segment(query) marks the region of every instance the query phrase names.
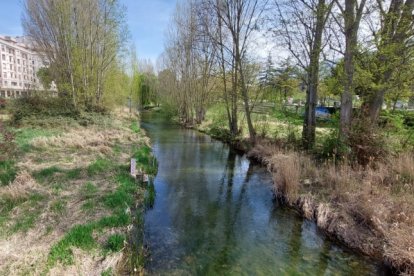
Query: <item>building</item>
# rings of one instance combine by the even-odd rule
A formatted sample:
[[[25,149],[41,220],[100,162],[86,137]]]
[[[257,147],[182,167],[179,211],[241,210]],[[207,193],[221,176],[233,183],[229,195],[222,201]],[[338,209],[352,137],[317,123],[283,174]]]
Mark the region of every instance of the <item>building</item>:
[[[23,37],[0,36],[0,98],[15,98],[28,95],[34,91],[43,91],[44,89],[39,80],[36,73],[39,69],[48,65],[41,56],[40,54],[36,53],[33,46],[27,38]],[[55,92],[57,91],[54,83],[51,83],[50,91]]]

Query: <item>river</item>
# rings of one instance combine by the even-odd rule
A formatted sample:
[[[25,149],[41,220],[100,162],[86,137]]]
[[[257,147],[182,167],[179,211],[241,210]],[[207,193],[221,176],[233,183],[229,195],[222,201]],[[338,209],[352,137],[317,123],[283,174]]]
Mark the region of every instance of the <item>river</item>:
[[[185,129],[168,121],[155,112],[142,113],[141,124],[151,139],[154,153],[159,163],[158,173],[154,181],[156,196],[154,206],[146,212],[145,223],[144,240],[151,254],[146,269],[149,275],[350,275],[382,275],[382,268],[371,260],[349,251],[329,240],[320,233],[314,223],[303,219],[293,210],[280,205],[273,200],[271,175],[261,166],[250,161],[224,144],[196,131]]]

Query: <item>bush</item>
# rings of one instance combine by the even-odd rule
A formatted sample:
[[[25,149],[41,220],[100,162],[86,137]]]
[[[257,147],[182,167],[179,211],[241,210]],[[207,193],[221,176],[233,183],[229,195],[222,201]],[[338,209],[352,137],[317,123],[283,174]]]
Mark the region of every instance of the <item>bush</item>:
[[[224,128],[218,127],[212,127],[209,131],[209,135],[210,135],[214,138],[227,142],[232,142],[233,138],[229,130]]]
[[[350,153],[350,149],[344,142],[339,139],[339,136],[338,131],[333,131],[323,140],[322,145],[320,148],[316,148],[316,150],[315,154],[318,159],[326,159],[341,160],[342,158]]]
[[[7,105],[7,100],[3,98],[0,98],[0,108],[5,108]]]
[[[368,122],[362,119],[358,120],[355,120],[351,129],[348,142],[352,152],[352,157],[360,164],[364,166],[374,161],[380,161],[388,156],[388,151],[386,147],[387,143],[386,144],[385,138],[380,132],[380,130]]]
[[[24,118],[29,117],[34,115],[41,116],[60,116],[75,117],[79,116],[79,112],[71,102],[71,101],[65,98],[60,97],[56,97],[42,96],[37,95],[30,97],[25,97],[14,100],[11,109],[12,117],[14,122],[18,122]]]
[[[15,137],[13,133],[7,129],[1,121],[0,122],[0,161],[6,161],[12,159],[14,156],[16,146],[15,145]]]

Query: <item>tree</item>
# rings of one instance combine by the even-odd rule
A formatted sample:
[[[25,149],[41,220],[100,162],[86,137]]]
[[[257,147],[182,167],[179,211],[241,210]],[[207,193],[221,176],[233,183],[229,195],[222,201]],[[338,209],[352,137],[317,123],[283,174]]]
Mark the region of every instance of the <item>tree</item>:
[[[26,0],[24,5],[23,26],[26,34],[32,38],[37,49],[50,64],[50,70],[53,74],[52,77],[56,82],[61,96],[69,96],[76,107],[101,105],[103,100],[105,84],[109,72],[113,72],[111,66],[117,66],[116,59],[126,40],[124,11],[118,0],[86,0],[82,1],[60,0]]]
[[[343,25],[343,29],[345,37],[344,69],[344,78],[343,82],[344,88],[341,98],[340,123],[340,127],[339,131],[341,140],[347,142],[351,125],[352,115],[352,99],[354,91],[354,82],[355,62],[354,57],[357,52],[358,36],[358,32],[365,5],[367,0],[361,0],[360,2],[357,0],[344,0],[345,3],[340,2],[339,0],[335,0],[339,8],[344,19]]]
[[[326,1],[328,0],[309,1],[305,0],[294,0],[281,3],[279,1],[275,1],[277,12],[276,25],[277,29],[276,36],[283,38],[285,45],[306,73],[304,80],[303,80],[306,85],[306,93],[305,116],[303,125],[302,142],[304,148],[309,149],[313,147],[315,142],[316,116],[315,114],[318,94],[319,76],[319,69],[321,54],[324,48],[324,34],[326,25],[335,0]]]
[[[50,88],[53,81],[52,75],[49,68],[43,67],[38,70],[36,74],[40,81],[40,82],[45,90],[51,89]]]
[[[394,99],[398,98],[399,91],[405,91],[409,81],[413,78],[402,72],[412,71],[412,63],[413,55],[414,23],[413,17],[414,5],[414,0],[392,0],[388,1],[389,5],[387,10],[384,6],[384,2],[380,0],[376,0],[377,5],[376,8],[379,12],[379,16],[381,23],[378,30],[372,29],[374,37],[374,41],[377,51],[376,57],[379,71],[381,75],[377,84],[380,88],[365,97],[364,108],[365,115],[369,116],[371,123],[376,123],[385,98],[386,93],[392,94],[396,92]]]

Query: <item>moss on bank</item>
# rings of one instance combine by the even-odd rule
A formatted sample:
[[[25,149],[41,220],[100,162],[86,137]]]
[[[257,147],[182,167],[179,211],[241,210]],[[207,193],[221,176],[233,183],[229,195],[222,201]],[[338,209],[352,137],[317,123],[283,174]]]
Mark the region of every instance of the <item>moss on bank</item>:
[[[29,270],[31,274],[86,274],[127,272],[140,274],[143,270],[145,252],[142,239],[143,216],[146,194],[151,193],[146,184],[138,182],[129,175],[129,159],[134,156],[141,171],[150,174],[156,174],[156,161],[152,155],[149,140],[138,126],[136,117],[131,118],[121,110],[108,115],[90,113],[82,115],[82,119],[71,117],[40,116],[32,115],[19,118],[19,126],[12,128],[16,136],[17,154],[15,160],[8,161],[10,165],[3,165],[1,172],[3,185],[0,189],[0,247],[5,249],[0,252],[0,274],[26,274]],[[88,117],[87,124],[82,121]],[[133,238],[130,231],[134,231]]]

